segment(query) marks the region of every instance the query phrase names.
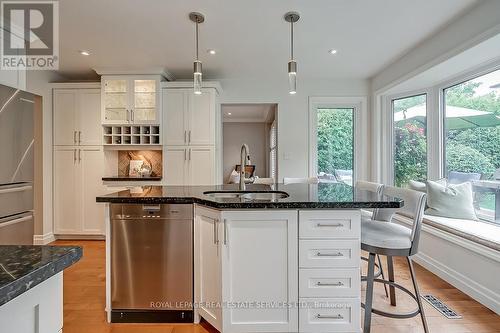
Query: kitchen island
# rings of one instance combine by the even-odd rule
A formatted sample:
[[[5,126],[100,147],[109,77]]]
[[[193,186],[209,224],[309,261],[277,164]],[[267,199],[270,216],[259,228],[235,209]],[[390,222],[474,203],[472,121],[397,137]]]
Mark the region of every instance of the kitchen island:
[[[272,186],[260,185],[249,185],[245,192],[239,192],[237,187],[232,185],[210,186],[152,187],[123,191],[98,197],[96,201],[107,203],[107,245],[112,243],[110,228],[112,206],[121,205],[142,205],[148,210],[153,205],[192,205],[194,220],[194,322],[205,319],[221,332],[360,332],[360,231],[361,209],[380,208],[400,208],[404,203],[399,199],[380,200],[367,193],[358,193],[351,187],[341,184],[293,184],[289,185],[277,184]],[[108,319],[111,319],[111,251],[107,248],[107,295]],[[163,303],[155,301],[150,304],[156,307]],[[165,311],[169,310],[170,302],[165,302]]]
[[[63,325],[63,300],[62,296],[63,288],[63,270],[78,261],[82,255],[82,248],[73,246],[69,247],[45,246],[13,245],[0,245],[0,320],[2,332],[17,333],[31,332],[35,329],[41,333],[56,333],[61,332]]]

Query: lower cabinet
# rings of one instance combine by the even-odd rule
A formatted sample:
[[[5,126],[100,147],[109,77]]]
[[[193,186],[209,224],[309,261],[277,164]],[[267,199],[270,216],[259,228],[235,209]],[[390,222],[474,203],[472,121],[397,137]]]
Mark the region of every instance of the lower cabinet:
[[[199,272],[195,276],[195,301],[200,302],[199,314],[222,332],[298,332],[298,311],[296,305],[298,298],[298,245],[297,211],[230,211],[218,212],[197,207],[195,231],[197,245],[195,249],[195,263],[199,268]],[[203,307],[208,302],[218,308],[207,311]]]
[[[167,146],[165,154],[165,163],[164,172],[166,181],[166,185],[211,185],[215,184],[216,180],[215,174],[216,170],[215,165],[215,149],[212,147],[189,147]]]
[[[198,305],[198,314],[223,333],[282,332],[360,332],[360,276],[359,261],[360,236],[359,231],[360,215],[358,211],[337,211],[257,210],[221,211],[195,206],[195,301]],[[307,228],[312,219],[319,225],[328,225],[320,238],[310,238],[309,234],[298,235],[302,227]],[[338,260],[329,268],[316,261],[312,257]],[[335,231],[339,221],[350,230]],[[349,233],[349,239],[344,238]]]
[[[59,147],[54,148],[54,233],[61,235],[104,235],[105,231],[104,226],[104,205],[96,204],[95,197],[107,191],[102,183],[102,173],[104,169],[104,155],[102,147],[92,147],[88,146],[82,147]]]
[[[36,332],[45,333],[56,333],[60,332],[63,326],[63,273],[60,272],[15,298],[0,307],[0,314],[1,332],[16,333]]]

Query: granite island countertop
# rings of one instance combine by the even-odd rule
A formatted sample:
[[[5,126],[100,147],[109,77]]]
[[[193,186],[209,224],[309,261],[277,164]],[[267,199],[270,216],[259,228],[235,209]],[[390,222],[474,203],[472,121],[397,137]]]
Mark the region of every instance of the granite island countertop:
[[[372,208],[398,208],[403,206],[404,201],[394,198],[379,200],[370,192],[358,191],[353,187],[340,183],[322,183],[313,185],[307,184],[297,184],[247,185],[246,191],[255,192],[283,191],[290,195],[285,198],[277,198],[270,200],[259,200],[244,198],[227,198],[213,197],[203,193],[209,191],[238,191],[238,184],[207,186],[145,186],[104,195],[96,197],[96,201],[103,203],[146,204],[198,204],[219,209],[349,209]]]
[[[0,306],[29,290],[58,273],[75,263],[82,257],[82,248],[77,246],[47,246],[25,245],[0,245]]]

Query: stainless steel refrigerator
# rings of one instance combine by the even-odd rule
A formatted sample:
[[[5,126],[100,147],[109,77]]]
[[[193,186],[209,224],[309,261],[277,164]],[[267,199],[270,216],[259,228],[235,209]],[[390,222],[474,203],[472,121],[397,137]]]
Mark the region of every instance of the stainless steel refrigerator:
[[[34,155],[34,111],[35,95],[6,86],[0,84],[0,244],[32,244],[34,232],[33,207]]]

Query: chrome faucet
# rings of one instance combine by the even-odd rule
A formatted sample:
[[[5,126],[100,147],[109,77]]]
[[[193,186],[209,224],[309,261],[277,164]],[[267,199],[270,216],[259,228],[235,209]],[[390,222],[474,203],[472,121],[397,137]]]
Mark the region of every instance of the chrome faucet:
[[[245,191],[246,189],[246,181],[245,174],[247,162],[247,160],[250,165],[250,161],[249,148],[247,144],[243,144],[241,148],[240,157],[240,175],[239,190],[241,191]]]

